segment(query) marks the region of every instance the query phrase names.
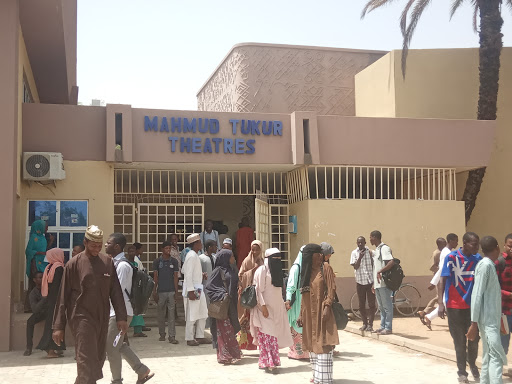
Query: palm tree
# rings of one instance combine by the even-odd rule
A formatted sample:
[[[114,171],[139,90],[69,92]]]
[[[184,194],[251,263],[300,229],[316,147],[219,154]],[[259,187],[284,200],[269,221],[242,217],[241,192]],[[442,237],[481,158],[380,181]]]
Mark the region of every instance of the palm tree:
[[[496,120],[500,62],[500,56],[503,44],[501,30],[503,22],[501,15],[502,0],[451,0],[450,20],[463,3],[470,2],[474,9],[473,26],[474,30],[479,33],[480,42],[479,53],[479,92],[477,120]],[[406,4],[400,18],[400,26],[403,38],[402,63],[402,73],[405,79],[407,55],[410,43],[421,16],[432,0],[405,0]],[[466,225],[470,218],[482,183],[486,167],[469,171],[468,177],[462,199],[465,203],[465,211]],[[397,0],[369,0],[362,11],[361,19],[370,12],[385,5],[395,2]],[[503,0],[507,6],[512,7],[512,0]],[[478,32],[478,15],[480,19]]]

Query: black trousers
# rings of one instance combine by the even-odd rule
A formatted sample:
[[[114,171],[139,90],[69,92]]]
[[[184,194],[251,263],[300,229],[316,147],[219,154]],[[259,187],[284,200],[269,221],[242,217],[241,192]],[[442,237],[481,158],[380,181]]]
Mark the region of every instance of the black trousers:
[[[468,374],[466,370],[466,360],[471,368],[475,365],[478,353],[479,336],[473,341],[467,340],[466,335],[471,324],[471,314],[470,309],[462,309],[446,308],[448,319],[449,330],[453,340],[455,349],[458,370],[458,374],[467,376]]]
[[[372,284],[363,285],[356,283],[357,287],[357,293],[359,301],[359,308],[362,320],[364,325],[368,325],[373,328],[373,323],[376,311],[376,307],[375,303],[376,297],[372,290]],[[366,300],[368,301],[369,313],[366,308]]]
[[[34,313],[31,315],[27,321],[26,330],[27,348],[32,348],[33,346],[33,342],[34,326],[38,323],[46,320],[46,311],[41,311],[43,312]]]

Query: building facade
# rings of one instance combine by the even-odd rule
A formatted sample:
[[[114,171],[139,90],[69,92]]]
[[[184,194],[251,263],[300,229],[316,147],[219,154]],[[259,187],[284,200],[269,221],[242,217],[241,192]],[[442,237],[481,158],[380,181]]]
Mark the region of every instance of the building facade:
[[[0,319],[11,326],[0,329],[0,351],[21,347],[26,317],[22,305],[27,285],[24,251],[31,222],[44,218],[59,247],[69,254],[73,246],[82,241],[86,225],[97,224],[107,233],[124,232],[130,242],[139,241],[146,247],[143,262],[149,269],[159,252],[159,244],[176,232],[183,246],[187,235],[202,230],[205,218],[228,227],[228,235],[233,238],[243,215],[252,218],[256,236],[267,246],[279,246],[285,257],[283,268],[287,268],[303,243],[329,241],[337,252],[331,261],[338,278],[339,295],[345,306],[355,290],[353,272],[348,262],[357,237],[378,228],[403,265],[408,280],[424,292],[429,277],[430,257],[436,238],[449,232],[464,233],[464,210],[458,181],[467,170],[489,165],[494,140],[495,122],[455,119],[450,116],[393,116],[388,106],[400,104],[394,94],[377,100],[370,89],[386,82],[386,78],[364,80],[358,76],[375,71],[394,54],[338,49],[244,44],[233,48],[198,94],[198,111],[139,109],[128,105],[78,106],[76,80],[76,1],[21,1],[7,0],[0,5],[0,46],[7,55],[0,55],[1,82],[0,99],[4,130],[1,155],[4,162],[1,210],[7,214],[0,231],[5,247],[3,262],[11,274],[0,282],[0,305],[11,310],[1,312]],[[23,153],[62,153],[65,179],[24,181]],[[438,138],[448,143],[458,143],[472,151],[447,151]],[[359,93],[369,92],[367,104],[360,100]],[[374,117],[359,110],[375,108]]]

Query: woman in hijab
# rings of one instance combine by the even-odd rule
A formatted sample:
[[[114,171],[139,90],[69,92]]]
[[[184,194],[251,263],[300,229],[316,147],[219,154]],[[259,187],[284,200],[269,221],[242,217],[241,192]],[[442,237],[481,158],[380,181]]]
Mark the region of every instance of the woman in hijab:
[[[41,289],[41,293],[43,297],[47,297],[47,304],[48,306],[44,332],[37,348],[41,350],[47,351],[47,357],[52,358],[59,357],[57,351],[66,350],[64,342],[60,346],[56,345],[52,338],[52,327],[54,311],[64,270],[64,253],[62,249],[58,248],[54,248],[47,251],[46,256],[49,264],[46,267],[43,273],[43,277]]]
[[[264,266],[259,267],[256,271],[254,277],[254,282],[258,304],[251,310],[250,321],[250,328],[252,337],[257,340],[260,352],[259,361],[259,368],[264,369],[268,373],[278,374],[276,368],[281,365],[279,353],[279,349],[292,346],[293,342],[289,326],[285,305],[282,298],[283,274],[281,258],[281,252],[276,248],[266,249],[265,255]]]
[[[302,266],[302,252],[303,246],[299,252],[298,255],[289,271],[289,276],[286,289],[286,299],[285,304],[287,311],[293,343],[288,353],[288,358],[295,359],[310,359],[309,353],[303,350],[302,345],[302,327],[297,326],[297,321],[300,315],[301,303],[302,296],[300,290],[300,274]]]
[[[208,279],[205,286],[205,291],[211,302],[220,301],[228,294],[230,298],[228,313],[228,318],[224,320],[218,320],[211,317],[211,324],[210,329],[213,341],[213,347],[217,349],[217,359],[219,364],[233,364],[237,362],[241,359],[241,352],[235,335],[240,331],[237,308],[237,299],[238,277],[235,271],[231,268],[230,264],[234,263],[235,259],[231,250],[225,249],[221,249],[216,255],[215,267]]]
[[[335,298],[336,291],[335,276],[332,267],[325,262],[321,247],[316,244],[309,244],[304,247],[302,254],[301,288],[302,296],[301,314],[298,323],[303,326],[303,349],[310,352],[310,359],[313,371],[313,377],[312,382],[316,384],[329,384],[333,382],[332,376],[333,364],[333,352],[335,345],[339,344],[338,332],[331,306]]]
[[[31,226],[30,237],[25,251],[26,257],[26,273],[30,281],[32,278],[31,274],[37,272],[43,272],[47,264],[44,260],[45,258],[47,247],[47,241],[45,235],[47,226],[45,221],[41,220],[35,220]]]
[[[242,263],[238,275],[239,279],[238,296],[238,315],[241,329],[237,337],[241,349],[251,350],[255,350],[256,346],[254,345],[252,336],[251,336],[249,327],[250,321],[250,311],[244,308],[239,304],[241,294],[245,288],[253,283],[254,271],[263,264],[263,256],[262,258],[263,246],[259,240],[254,240],[251,244],[251,250]]]

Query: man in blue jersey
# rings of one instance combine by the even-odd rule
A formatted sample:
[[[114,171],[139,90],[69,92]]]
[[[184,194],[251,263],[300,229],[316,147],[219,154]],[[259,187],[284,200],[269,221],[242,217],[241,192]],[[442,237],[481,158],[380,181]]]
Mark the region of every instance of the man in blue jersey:
[[[471,298],[474,282],[474,274],[476,266],[482,258],[478,253],[479,245],[479,236],[471,231],[463,235],[463,246],[447,255],[442,268],[440,286],[440,292],[444,292],[445,302],[440,294],[439,302],[439,315],[442,319],[447,314],[450,333],[454,342],[458,371],[458,378],[460,383],[469,383],[466,368],[466,361],[468,362],[472,375],[476,380],[480,377],[478,369],[475,364],[478,353],[478,336],[473,340],[467,340],[466,335],[471,324],[471,312],[470,308]]]

